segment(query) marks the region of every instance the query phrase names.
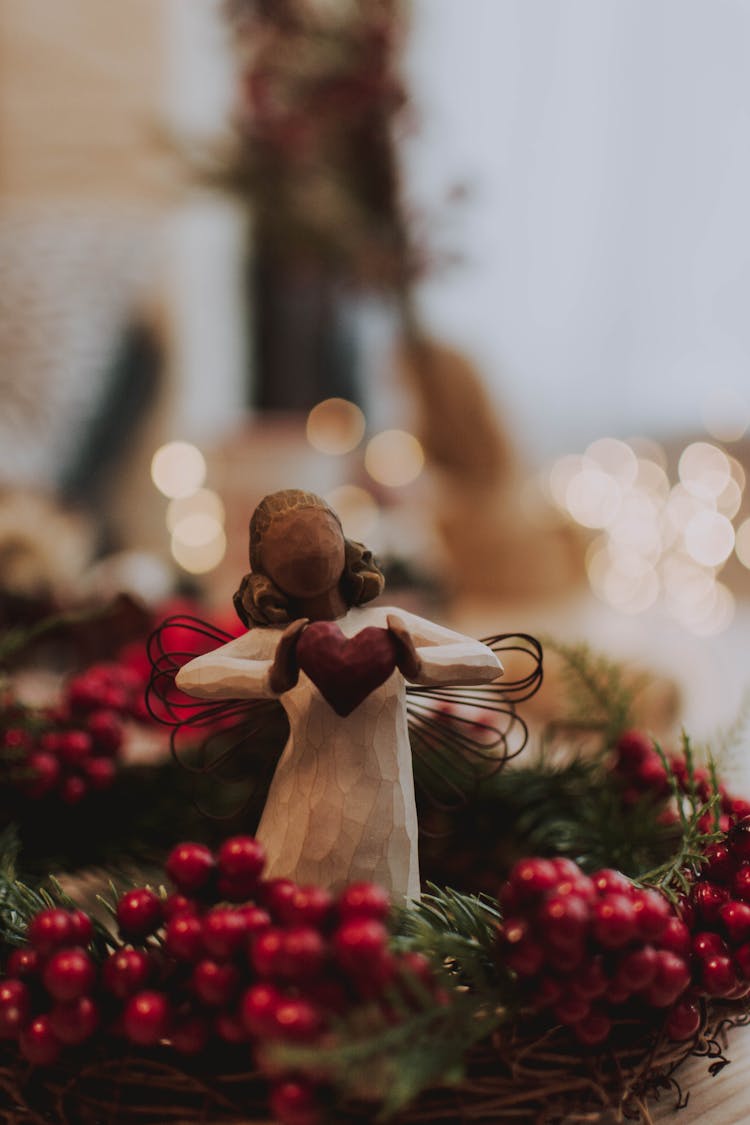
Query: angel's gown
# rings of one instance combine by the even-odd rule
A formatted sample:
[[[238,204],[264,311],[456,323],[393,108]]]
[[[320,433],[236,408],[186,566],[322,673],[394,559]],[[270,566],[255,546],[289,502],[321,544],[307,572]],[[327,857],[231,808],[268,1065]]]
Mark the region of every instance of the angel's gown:
[[[405,700],[405,680],[398,669],[345,718],[337,715],[303,671],[292,689],[279,696],[269,687],[269,672],[282,628],[255,628],[223,646],[186,664],[177,675],[177,686],[189,694],[208,699],[279,699],[288,716],[291,731],[273,778],[257,833],[267,852],[267,878],[282,877],[339,890],[348,882],[363,880],[377,882],[390,891],[395,902],[420,896],[415,796]],[[417,685],[479,684],[496,679],[503,669],[494,653],[481,643],[399,609],[378,606],[351,609],[336,622],[346,636],[353,636],[369,625],[386,628],[388,614],[396,615],[410,631],[422,663]]]

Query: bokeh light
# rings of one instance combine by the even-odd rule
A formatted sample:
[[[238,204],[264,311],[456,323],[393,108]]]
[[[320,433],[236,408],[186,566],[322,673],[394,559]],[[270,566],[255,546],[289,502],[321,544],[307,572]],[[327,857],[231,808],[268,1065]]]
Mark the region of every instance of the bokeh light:
[[[706,510],[694,515],[688,522],[684,532],[685,546],[690,557],[704,566],[719,566],[727,560],[734,549],[735,535],[731,521],[719,513]]]
[[[678,467],[680,479],[687,491],[699,498],[710,501],[716,499],[722,492],[731,478],[731,468],[726,454],[715,446],[704,442],[696,442],[686,447],[680,458]]]
[[[187,518],[198,515],[211,517],[214,521],[223,526],[225,517],[225,511],[223,502],[217,493],[209,489],[202,488],[188,496],[171,500],[167,508],[166,517],[166,524],[170,533],[174,532],[180,523]]]
[[[746,477],[740,462],[709,442],[693,442],[685,448],[679,460],[679,482],[672,487],[667,472],[667,459],[661,447],[642,438],[626,442],[606,437],[590,444],[583,455],[567,455],[556,460],[547,475],[547,491],[557,508],[581,526],[600,532],[590,543],[585,560],[591,591],[613,608],[625,614],[640,614],[658,603],[685,628],[705,637],[723,631],[732,620],[735,606],[731,593],[716,577],[735,549],[741,562],[750,569],[750,519],[740,526],[736,535],[732,520],[741,511]]]
[[[203,543],[187,543],[173,535],[171,542],[171,550],[173,558],[186,571],[193,574],[203,574],[215,569],[221,562],[225,556],[227,545],[225,533],[219,525],[214,524],[215,534],[213,538]]]
[[[206,474],[206,464],[202,453],[196,446],[186,442],[174,441],[161,446],[153,455],[151,463],[151,475],[153,482],[162,494],[172,499],[188,497],[203,485]]]
[[[366,423],[364,414],[356,404],[341,398],[329,398],[319,403],[310,411],[306,426],[307,439],[316,450],[331,455],[343,455],[352,451],[360,444],[365,433]]]
[[[380,509],[375,499],[367,490],[355,485],[343,485],[330,491],[325,498],[340,518],[345,535],[349,538],[367,543],[376,532],[380,516]]]
[[[735,552],[741,564],[750,570],[750,519],[746,519],[741,523],[736,532],[735,543]]]
[[[392,429],[378,433],[368,442],[365,453],[365,468],[372,478],[379,483],[391,487],[401,487],[413,482],[420,474],[424,466],[424,454],[421,444],[413,434],[397,429]]]

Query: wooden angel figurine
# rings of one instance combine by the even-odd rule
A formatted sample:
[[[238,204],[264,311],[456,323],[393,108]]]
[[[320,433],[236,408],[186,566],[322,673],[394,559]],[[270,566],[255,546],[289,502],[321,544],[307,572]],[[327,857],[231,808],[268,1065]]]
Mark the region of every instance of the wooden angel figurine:
[[[486,645],[399,609],[368,605],[383,591],[384,578],[366,547],[345,538],[338,517],[322,499],[305,491],[287,490],[264,497],[250,521],[250,570],[235,596],[235,605],[248,630],[244,635],[184,665],[176,677],[177,688],[200,699],[279,699],[288,716],[291,731],[273,778],[257,834],[268,854],[267,875],[339,889],[349,881],[372,880],[388,889],[396,901],[420,896],[415,796],[405,701],[405,680],[417,685],[484,684],[503,674],[499,660]]]

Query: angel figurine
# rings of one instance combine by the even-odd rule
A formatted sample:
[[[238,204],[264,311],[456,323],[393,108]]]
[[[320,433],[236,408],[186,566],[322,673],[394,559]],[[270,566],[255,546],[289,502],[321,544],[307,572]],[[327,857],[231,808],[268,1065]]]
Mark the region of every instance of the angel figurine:
[[[267,875],[339,889],[351,881],[371,880],[390,890],[395,902],[420,896],[415,794],[405,695],[406,684],[425,686],[488,684],[504,673],[499,659],[488,646],[399,609],[369,605],[383,591],[384,579],[368,548],[345,537],[338,516],[321,498],[301,490],[285,490],[265,496],[250,519],[250,569],[234,598],[247,633],[183,664],[174,681],[181,691],[204,700],[278,699],[288,716],[290,733],[273,777],[257,833],[267,852]]]

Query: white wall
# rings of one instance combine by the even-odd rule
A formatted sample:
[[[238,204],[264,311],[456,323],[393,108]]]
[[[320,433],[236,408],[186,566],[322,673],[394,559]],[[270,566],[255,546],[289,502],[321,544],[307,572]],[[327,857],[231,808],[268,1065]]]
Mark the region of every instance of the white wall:
[[[419,111],[419,129],[406,145],[410,193],[440,229],[440,245],[464,253],[465,263],[430,279],[421,290],[422,306],[434,330],[464,346],[479,362],[528,452],[545,454],[578,447],[601,434],[657,434],[700,425],[701,408],[712,387],[730,387],[750,399],[750,3],[739,0],[413,0],[413,36],[406,61]],[[445,192],[456,183],[466,183],[473,193],[465,203],[445,204]]]

